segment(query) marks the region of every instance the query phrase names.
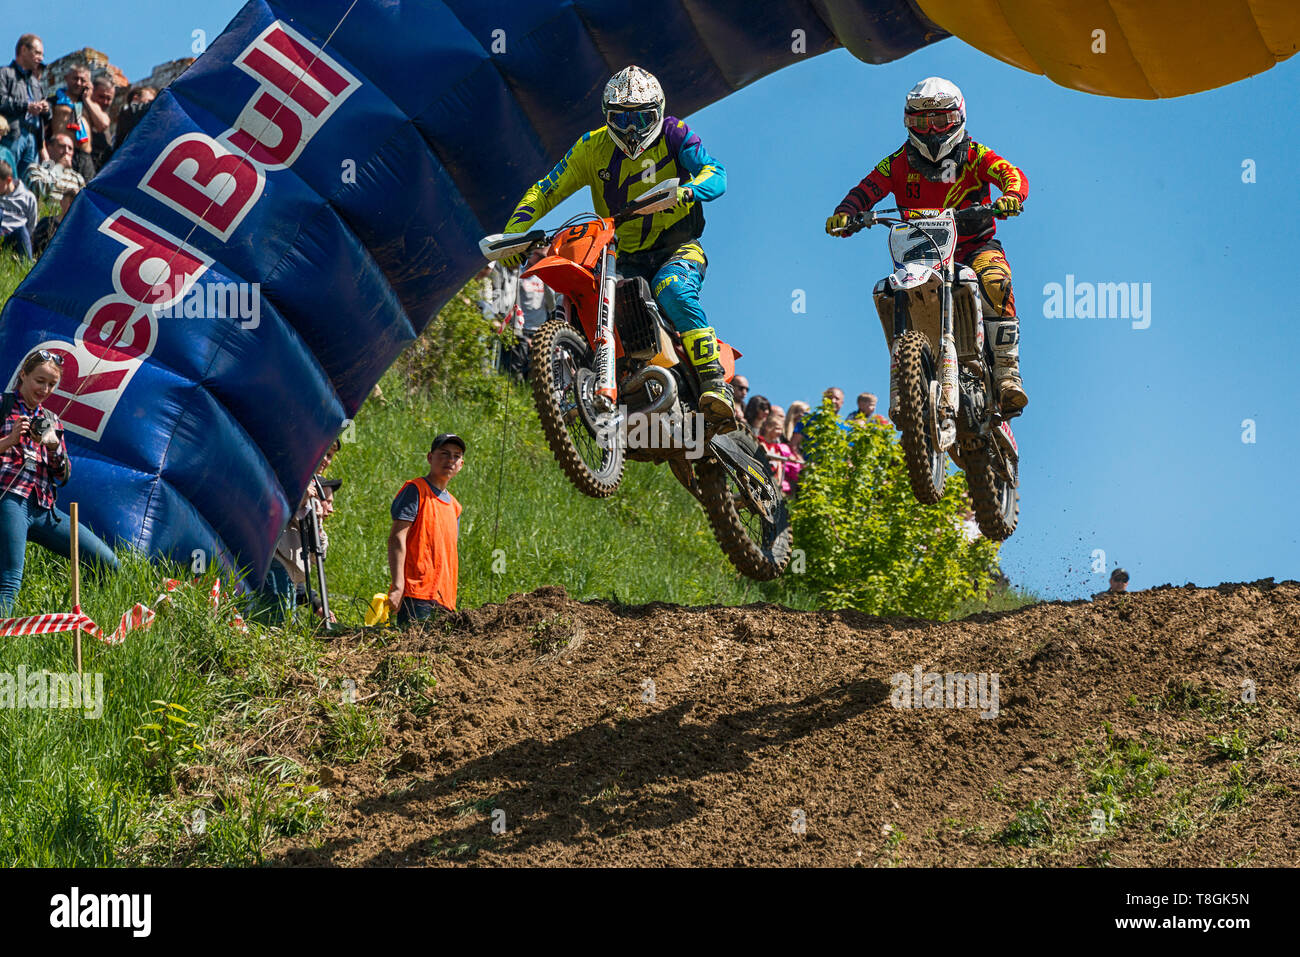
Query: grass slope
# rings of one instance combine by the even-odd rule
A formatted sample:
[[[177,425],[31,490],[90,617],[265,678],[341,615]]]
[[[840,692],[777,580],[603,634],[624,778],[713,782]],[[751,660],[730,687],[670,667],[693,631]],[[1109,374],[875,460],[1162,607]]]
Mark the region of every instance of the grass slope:
[[[797,608],[815,608],[815,598],[801,593],[795,575],[783,582],[758,584],[739,577],[718,547],[701,508],[664,467],[630,461],[621,489],[609,500],[592,500],[575,490],[553,461],[526,387],[497,378],[473,400],[406,394],[401,381],[392,373],[380,384],[385,400],[370,399],[356,418],[355,441],[344,444],[328,474],[344,481],[329,522],[331,583],[345,609],[358,607],[341,596],[365,598],[388,587],[386,543],[390,522],[389,505],[404,481],[428,471],[425,458],[432,436],[445,430],[459,433],[469,445],[465,467],[449,488],[464,507],[461,521],[459,605],[468,608],[547,585],[562,585],[575,599],[604,598],[630,603],[665,601],[684,604],[736,604],[759,600],[779,601]]]

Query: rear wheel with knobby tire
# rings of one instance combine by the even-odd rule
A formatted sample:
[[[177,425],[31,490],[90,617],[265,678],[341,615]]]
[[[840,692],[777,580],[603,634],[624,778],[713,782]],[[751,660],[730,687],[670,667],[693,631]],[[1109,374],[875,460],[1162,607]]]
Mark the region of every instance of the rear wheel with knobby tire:
[[[789,562],[792,550],[792,535],[787,504],[778,486],[764,490],[770,511],[767,517],[751,504],[734,475],[715,459],[705,459],[695,465],[701,503],[721,548],[740,573],[759,582],[773,580],[782,574]],[[770,472],[765,453],[760,446],[759,453]]]
[[[1018,523],[1019,501],[1018,488],[997,472],[988,450],[967,454],[965,472],[978,526],[985,537],[994,541],[1005,541],[1013,534]]]

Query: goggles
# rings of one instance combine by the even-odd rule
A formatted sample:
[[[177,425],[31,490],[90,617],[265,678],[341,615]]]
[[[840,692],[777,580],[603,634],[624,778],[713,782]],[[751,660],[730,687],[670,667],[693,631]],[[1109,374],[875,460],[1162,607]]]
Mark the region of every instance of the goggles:
[[[960,123],[962,118],[959,110],[937,111],[906,112],[904,118],[905,126],[909,129],[913,129],[919,132],[927,132],[942,133],[953,129]]]
[[[611,110],[607,112],[607,123],[613,129],[621,133],[643,133],[654,127],[660,118],[658,110],[653,108],[633,110]]]

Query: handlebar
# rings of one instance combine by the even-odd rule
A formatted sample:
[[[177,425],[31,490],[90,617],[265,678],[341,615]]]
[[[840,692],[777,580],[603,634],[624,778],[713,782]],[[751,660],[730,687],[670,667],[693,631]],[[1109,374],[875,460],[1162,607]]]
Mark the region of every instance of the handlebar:
[[[864,211],[851,216],[847,227],[835,231],[836,235],[848,236],[877,224],[892,225],[900,225],[909,222],[905,215],[909,213],[917,213],[927,217],[935,215],[935,211],[909,208],[893,208],[889,209]],[[953,209],[954,218],[958,226],[975,224],[982,217],[1006,219],[1006,214],[997,212],[993,203],[987,203],[961,209]],[[887,215],[891,213],[900,213],[898,217]]]
[[[535,247],[548,243],[557,233],[579,221],[601,218],[593,213],[585,213],[572,218],[555,230],[535,229],[525,234],[494,234],[481,238],[479,248],[484,257],[492,261],[520,254],[527,257]],[[610,217],[616,226],[639,216],[645,216],[670,209],[676,205],[679,179],[673,178],[661,183],[632,201]]]

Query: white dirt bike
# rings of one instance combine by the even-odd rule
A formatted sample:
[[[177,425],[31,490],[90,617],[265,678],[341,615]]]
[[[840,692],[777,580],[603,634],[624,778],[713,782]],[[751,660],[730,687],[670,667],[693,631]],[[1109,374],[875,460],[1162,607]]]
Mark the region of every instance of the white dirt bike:
[[[920,217],[899,218],[908,213],[933,214],[932,210],[889,209],[855,214],[840,232],[847,235],[875,224],[889,225],[888,244],[895,271],[874,286],[873,297],[891,353],[889,414],[898,430],[913,494],[921,504],[936,504],[944,494],[948,456],[965,472],[978,525],[984,537],[1000,542],[1013,535],[1019,515],[1018,446],[1008,422],[1004,419],[996,399],[992,342],[985,334],[982,297],[975,271],[954,261],[959,223],[974,228],[994,215],[994,207],[987,204]]]

